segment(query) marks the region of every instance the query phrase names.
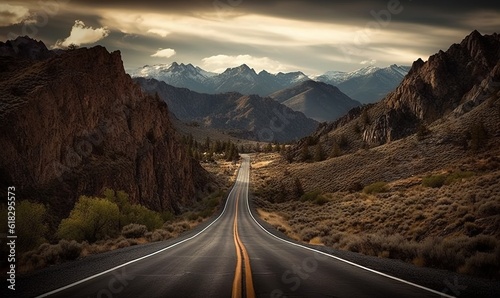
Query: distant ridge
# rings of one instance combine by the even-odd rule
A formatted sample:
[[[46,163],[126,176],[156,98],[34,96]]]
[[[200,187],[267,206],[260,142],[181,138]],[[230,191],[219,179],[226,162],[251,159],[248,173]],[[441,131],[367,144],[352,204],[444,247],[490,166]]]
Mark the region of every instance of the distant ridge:
[[[270,97],[296,111],[300,111],[308,117],[316,120],[320,122],[326,122],[335,120],[344,115],[353,108],[362,104],[352,99],[343,93],[336,87],[325,83],[309,80],[271,94]]]
[[[151,94],[157,93],[162,100],[166,102],[170,110],[176,117],[185,122],[195,122],[202,126],[213,128],[224,131],[233,136],[245,139],[268,142],[287,142],[299,139],[312,133],[316,128],[318,123],[314,120],[307,118],[304,114],[295,111],[269,98],[264,98],[257,95],[244,95],[234,92],[215,94],[204,94],[195,92],[185,88],[177,88],[154,79],[137,78],[133,79],[145,90]]]

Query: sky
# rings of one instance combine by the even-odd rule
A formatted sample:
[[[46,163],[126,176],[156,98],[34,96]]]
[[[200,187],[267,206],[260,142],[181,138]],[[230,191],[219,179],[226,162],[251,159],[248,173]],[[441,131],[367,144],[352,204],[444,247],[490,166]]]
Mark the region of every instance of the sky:
[[[318,75],[328,71],[350,71],[371,65],[385,67],[392,64],[409,65],[419,58],[426,60],[431,55],[460,41],[475,29],[484,34],[500,33],[500,1],[378,0],[349,1],[345,0],[195,0],[191,1],[133,0],[121,1],[75,0],[7,1],[0,2],[0,35],[2,41],[26,35],[44,42],[48,48],[64,48],[73,43],[83,48],[99,44],[111,51],[120,50],[126,70],[130,71],[145,65],[180,63],[190,63],[209,71],[221,72],[230,67],[235,67],[244,63],[258,71],[265,69],[271,73],[301,71],[309,75]]]

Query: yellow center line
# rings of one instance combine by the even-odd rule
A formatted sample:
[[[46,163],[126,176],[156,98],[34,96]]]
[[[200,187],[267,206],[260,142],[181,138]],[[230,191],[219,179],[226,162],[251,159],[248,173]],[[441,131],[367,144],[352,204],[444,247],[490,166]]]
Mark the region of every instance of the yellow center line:
[[[243,273],[242,263],[244,263],[245,274],[246,296],[244,297],[250,298],[254,298],[255,294],[249,257],[246,249],[241,240],[239,236],[237,223],[239,198],[241,193],[241,191],[237,194],[236,204],[236,208],[234,222],[233,227],[234,233],[233,231],[234,240],[236,248],[237,260],[235,275],[233,282],[232,297],[237,298],[243,297],[243,290],[242,271]]]

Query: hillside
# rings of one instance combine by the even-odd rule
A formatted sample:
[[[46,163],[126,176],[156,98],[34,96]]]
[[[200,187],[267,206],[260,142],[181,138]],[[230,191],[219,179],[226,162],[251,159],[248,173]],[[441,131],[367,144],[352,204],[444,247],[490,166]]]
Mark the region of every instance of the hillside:
[[[308,117],[320,122],[334,121],[344,115],[353,108],[362,105],[358,102],[353,100],[343,93],[336,87],[323,83],[309,80],[271,94],[270,97],[292,109],[303,113]]]
[[[311,136],[303,139],[282,157],[255,166],[254,183],[257,203],[268,218],[280,219],[276,226],[298,240],[385,257],[397,258],[422,266],[438,267],[463,273],[499,278],[498,253],[500,249],[499,185],[500,181],[500,55],[500,38],[497,34],[483,36],[474,31],[459,44],[452,45],[448,51],[431,56],[427,62],[418,60],[398,88],[379,103],[353,109],[344,117],[329,124],[324,124]]]
[[[140,84],[145,91],[151,94],[157,93],[161,99],[165,101],[174,115],[184,122],[196,122],[202,126],[221,130],[234,137],[264,142],[286,142],[299,139],[313,132],[317,126],[317,122],[269,98],[265,98],[255,95],[243,95],[238,93],[206,94],[197,93],[187,89],[174,87],[153,79],[135,78],[134,80]]]
[[[0,91],[2,95],[0,110],[0,142],[2,149],[0,160],[0,180],[4,192],[10,184],[16,186],[18,200],[31,200],[46,203],[57,217],[67,216],[79,195],[101,195],[104,188],[123,190],[129,194],[132,203],[139,203],[158,211],[166,210],[177,212],[182,207],[193,203],[197,193],[210,178],[200,165],[190,158],[178,141],[176,132],[169,118],[167,104],[143,92],[124,71],[119,51],[111,53],[101,46],[64,51],[48,51],[44,44],[25,37],[0,44]]]

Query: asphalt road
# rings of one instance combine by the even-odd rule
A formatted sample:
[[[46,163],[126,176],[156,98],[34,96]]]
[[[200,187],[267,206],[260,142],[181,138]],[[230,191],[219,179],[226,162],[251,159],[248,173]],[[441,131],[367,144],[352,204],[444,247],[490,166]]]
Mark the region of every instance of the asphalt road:
[[[249,207],[248,196],[249,174],[249,157],[244,156],[237,180],[227,200],[224,210],[219,217],[202,230],[177,240],[169,245],[140,258],[131,260],[99,273],[46,293],[42,297],[215,297],[307,297],[441,297],[437,292],[377,272],[277,237],[265,230],[254,217]]]

